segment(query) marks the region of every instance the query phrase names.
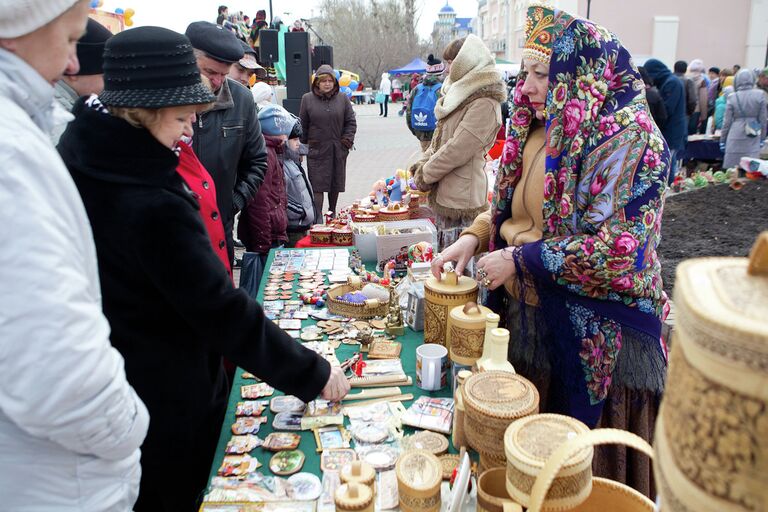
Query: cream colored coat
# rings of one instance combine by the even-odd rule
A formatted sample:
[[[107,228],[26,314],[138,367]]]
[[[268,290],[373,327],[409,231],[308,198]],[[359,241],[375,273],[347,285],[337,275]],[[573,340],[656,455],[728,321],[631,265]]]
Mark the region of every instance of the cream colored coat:
[[[506,99],[506,89],[495,66],[493,57],[479,38],[470,34],[452,64],[450,74],[443,83],[443,94],[434,110],[438,121],[431,147],[426,151],[423,159],[412,167],[416,182],[420,189],[429,191],[429,204],[436,214],[447,218],[472,220],[480,213],[488,208],[488,183],[484,168],[486,153],[493,145],[501,124],[501,102]]]

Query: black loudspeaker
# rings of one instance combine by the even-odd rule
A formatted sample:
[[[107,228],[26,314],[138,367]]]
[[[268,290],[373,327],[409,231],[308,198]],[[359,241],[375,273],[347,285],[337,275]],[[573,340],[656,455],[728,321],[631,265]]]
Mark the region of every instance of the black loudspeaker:
[[[259,42],[260,62],[265,65],[270,66],[279,60],[278,31],[269,29],[263,29],[259,31]]]
[[[333,68],[333,47],[326,45],[318,45],[313,48],[312,53],[312,68],[315,72],[321,65],[327,64]]]
[[[292,99],[299,99],[306,93],[310,91],[311,67],[309,33],[305,32],[285,32],[285,54],[287,98]]]
[[[301,98],[288,98],[283,100],[283,107],[288,111],[294,115],[298,117],[300,112]]]

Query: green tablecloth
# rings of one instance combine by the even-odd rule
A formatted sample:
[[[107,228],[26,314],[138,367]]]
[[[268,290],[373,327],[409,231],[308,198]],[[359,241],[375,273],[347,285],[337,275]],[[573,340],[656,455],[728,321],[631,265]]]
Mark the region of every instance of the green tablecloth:
[[[426,392],[415,386],[416,378],[416,359],[415,350],[423,341],[423,333],[414,331],[407,327],[405,334],[397,340],[402,343],[401,359],[403,368],[406,374],[412,378],[414,385],[410,386],[400,386],[403,393],[412,393],[415,399],[423,395],[434,397],[446,397],[451,396],[451,383],[444,389],[433,392]],[[240,392],[241,385],[254,384],[253,380],[242,380],[243,369],[237,368],[236,373],[211,470],[209,479],[215,476],[223,460],[226,445],[232,435],[231,426],[235,420],[235,414],[236,404],[242,400]],[[302,471],[310,472],[320,476],[320,459],[312,431],[302,431],[299,449],[304,453],[306,458]],[[257,447],[250,455],[257,458],[263,467],[259,470],[266,474],[271,474],[268,468],[270,458],[274,453]],[[336,352],[338,358],[341,362],[352,356],[357,350],[356,345],[341,345]],[[274,417],[273,413],[265,411],[269,421],[262,426],[258,434],[263,440],[273,430],[271,424]],[[282,249],[272,249],[270,253],[266,264],[265,275],[268,274],[276,251]],[[259,302],[263,301],[264,289],[266,278],[261,283],[258,295]],[[310,325],[316,322],[310,319],[302,322],[302,326]],[[413,402],[403,402],[404,406],[408,406]],[[310,250],[335,250],[333,249],[306,249]],[[366,268],[373,268],[373,265],[366,264]],[[275,395],[281,395],[279,391],[275,390]],[[450,451],[455,452],[451,443]],[[349,423],[345,418],[345,424]]]

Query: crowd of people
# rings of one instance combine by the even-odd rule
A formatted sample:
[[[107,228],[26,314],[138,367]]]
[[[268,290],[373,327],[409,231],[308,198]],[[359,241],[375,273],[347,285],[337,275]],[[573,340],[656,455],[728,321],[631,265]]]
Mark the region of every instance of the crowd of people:
[[[232,282],[233,224],[237,212],[259,221],[249,242],[260,252],[285,239],[287,202],[283,152],[290,152],[296,179],[298,141],[313,129],[276,105],[257,107],[254,94],[242,85],[237,64],[248,70],[249,52],[233,34],[207,22],[191,23],[183,35],[160,27],[140,27],[114,35],[88,18],[88,0],[36,0],[22,11],[9,4],[0,5],[0,100],[6,113],[0,149],[7,166],[0,180],[4,219],[0,324],[3,330],[0,399],[0,489],[5,509],[21,509],[33,503],[38,508],[84,510],[193,510],[208,474],[229,391],[223,357],[280,389],[308,401],[318,396],[338,401],[350,388],[343,372],[295,341],[266,317],[259,304]]]
[[[0,473],[3,507],[100,510],[193,510],[207,477],[229,392],[224,358],[299,399],[341,399],[350,389],[344,374],[267,320],[259,304],[233,283],[235,217],[239,214],[238,238],[263,261],[271,248],[294,243],[323,218],[325,194],[332,213],[345,186],[347,157],[356,140],[355,112],[330,65],[317,69],[296,117],[277,104],[259,61],[259,31],[270,26],[261,10],[252,21],[221,6],[216,22],[192,22],[183,34],[159,27],[139,27],[115,35],[88,17],[89,0],[28,0],[23,12],[7,2],[0,4],[0,103],[7,119],[0,127],[2,240],[0,255]],[[650,441],[666,375],[666,351],[660,328],[667,306],[657,253],[665,192],[688,136],[719,125],[726,166],[736,165],[742,156],[758,156],[766,134],[768,71],[706,69],[702,61],[677,62],[672,70],[655,58],[636,69],[629,52],[609,30],[559,10],[536,5],[528,9],[522,71],[509,85],[502,80],[489,49],[474,34],[451,42],[438,58],[430,54],[424,79],[413,81],[405,108],[405,123],[421,144],[423,156],[411,169],[416,186],[427,195],[440,236],[432,270],[438,280],[448,261],[475,277],[512,334],[508,358],[540,390],[542,412],[568,414],[590,425],[626,429]],[[596,474],[628,483],[648,496],[654,496],[650,463],[618,448],[599,448],[593,463]],[[501,130],[506,136],[490,207],[485,157]],[[388,77],[382,78],[382,92],[395,90]]]

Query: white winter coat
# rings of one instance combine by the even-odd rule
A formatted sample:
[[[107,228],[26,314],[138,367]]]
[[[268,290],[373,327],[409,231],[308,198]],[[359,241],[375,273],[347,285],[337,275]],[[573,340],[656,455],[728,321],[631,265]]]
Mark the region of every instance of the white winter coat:
[[[384,72],[381,76],[381,80],[379,90],[382,93],[389,96],[392,92],[392,84],[389,78],[389,74]]]
[[[130,511],[138,495],[140,447],[148,427],[148,412],[126,380],[122,356],[109,344],[109,326],[102,312],[96,255],[89,222],[78,192],[49,138],[52,122],[53,88],[25,62],[5,50],[0,50],[0,229],[0,508],[4,511]]]

